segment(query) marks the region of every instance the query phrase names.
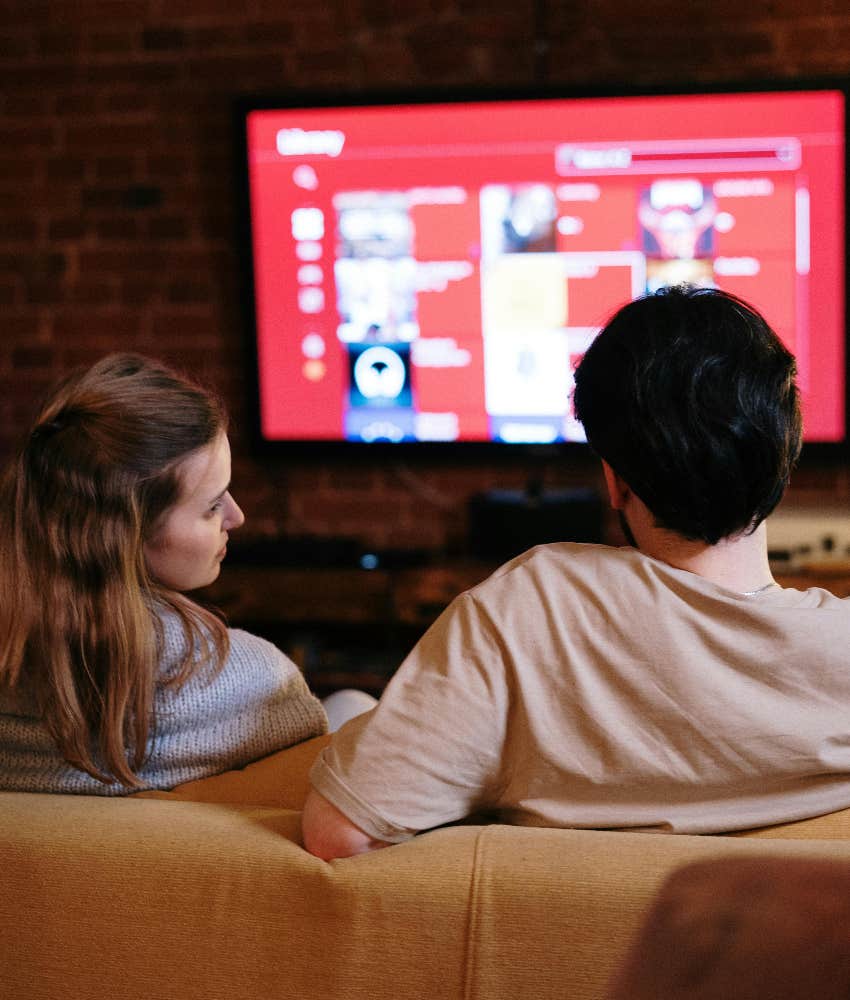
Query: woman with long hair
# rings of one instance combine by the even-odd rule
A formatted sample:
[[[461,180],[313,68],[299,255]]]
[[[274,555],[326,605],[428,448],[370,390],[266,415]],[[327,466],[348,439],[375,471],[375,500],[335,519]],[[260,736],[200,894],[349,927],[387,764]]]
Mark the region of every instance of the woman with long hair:
[[[185,594],[216,579],[229,534],[245,520],[230,492],[230,454],[225,413],[214,396],[162,364],[122,352],[66,377],[48,398],[0,485],[0,790],[118,795],[146,788],[165,788],[237,767],[327,730],[327,716],[295,665],[273,645],[244,631],[229,628]]]

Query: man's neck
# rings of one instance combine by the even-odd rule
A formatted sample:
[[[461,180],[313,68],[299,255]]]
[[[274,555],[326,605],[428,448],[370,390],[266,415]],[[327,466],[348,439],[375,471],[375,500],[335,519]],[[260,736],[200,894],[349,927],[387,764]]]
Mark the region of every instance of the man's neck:
[[[676,533],[657,526],[653,515],[623,479],[603,460],[603,470],[612,505],[621,517],[630,543],[649,556],[700,576],[728,589],[744,594],[750,594],[766,588],[774,583],[768,560],[766,524],[762,523],[754,532],[724,539],[715,545],[689,540]]]
[[[714,545],[686,539],[676,533],[654,526],[651,516],[645,517],[629,517],[629,523],[640,551],[658,560],[700,576],[728,589],[741,593],[751,593],[768,587],[774,582],[768,561],[766,527],[763,522],[752,534],[734,536],[723,540]]]

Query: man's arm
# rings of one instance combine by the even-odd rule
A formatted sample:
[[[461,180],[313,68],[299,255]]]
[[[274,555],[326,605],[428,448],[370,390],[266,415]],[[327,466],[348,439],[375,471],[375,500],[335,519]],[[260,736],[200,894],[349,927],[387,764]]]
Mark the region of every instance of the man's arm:
[[[302,816],[303,841],[308,851],[325,860],[347,857],[409,839],[420,832],[458,820],[492,804],[493,789],[501,788],[501,757],[507,723],[509,695],[502,645],[489,620],[468,594],[456,599],[429,629],[390,680],[374,710],[355,717],[333,734],[331,741],[314,762],[310,772],[311,789]]]
[[[302,832],[305,848],[312,854],[326,861],[364,853],[390,845],[386,842],[374,839],[355,825],[338,809],[319,793],[311,789],[306,800],[302,815]]]

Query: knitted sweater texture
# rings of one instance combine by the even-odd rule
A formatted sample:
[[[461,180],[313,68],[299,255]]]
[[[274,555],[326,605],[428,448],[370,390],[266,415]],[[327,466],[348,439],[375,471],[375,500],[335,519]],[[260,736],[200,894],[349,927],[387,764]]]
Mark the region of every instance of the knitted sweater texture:
[[[220,673],[201,670],[178,690],[159,685],[155,697],[156,727],[149,741],[146,761],[138,774],[144,789],[168,789],[186,782],[242,766],[278,750],[327,731],[327,719],[321,704],[310,692],[300,670],[272,643],[242,630],[229,629],[230,653]],[[0,692],[0,790],[122,796],[132,791],[117,783],[106,784],[71,766],[61,757],[40,720],[27,712],[13,698]],[[166,679],[174,670],[186,645],[181,625],[174,613],[162,614],[164,642],[160,676]]]

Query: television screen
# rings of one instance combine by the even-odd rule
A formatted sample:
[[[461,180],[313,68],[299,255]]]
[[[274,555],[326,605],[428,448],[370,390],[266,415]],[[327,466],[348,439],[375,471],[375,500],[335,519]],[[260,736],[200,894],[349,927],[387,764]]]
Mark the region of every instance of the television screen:
[[[789,89],[503,99],[393,101],[337,106],[242,101],[239,108],[241,165],[244,173],[261,437],[276,442],[551,444],[584,440],[570,403],[574,367],[607,315],[626,301],[665,285],[686,282],[728,289],[759,308],[798,358],[806,441],[837,444],[845,440],[845,98],[840,86]]]

